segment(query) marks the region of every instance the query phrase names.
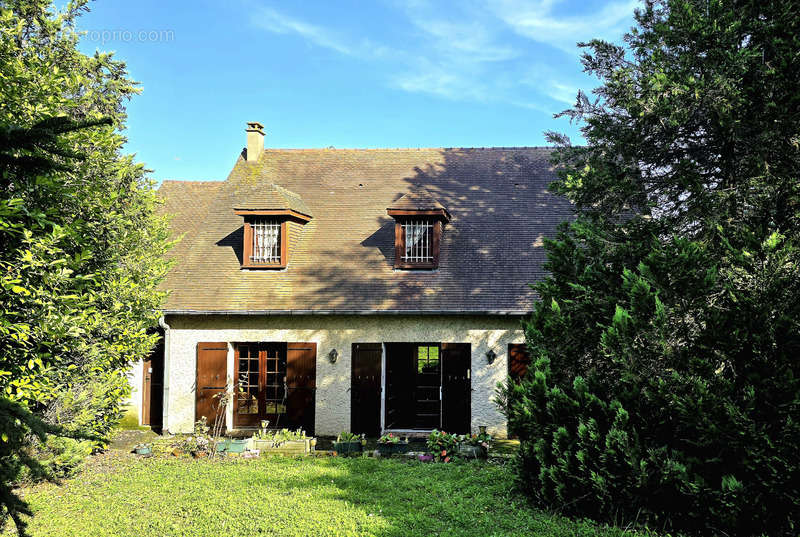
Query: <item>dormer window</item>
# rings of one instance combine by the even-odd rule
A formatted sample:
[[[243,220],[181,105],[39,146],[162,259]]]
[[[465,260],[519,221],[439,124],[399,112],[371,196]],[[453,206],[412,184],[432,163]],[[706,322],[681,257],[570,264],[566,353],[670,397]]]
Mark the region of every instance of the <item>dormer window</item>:
[[[396,269],[437,269],[439,265],[440,244],[443,224],[451,219],[446,209],[431,196],[429,192],[421,187],[416,187],[412,192],[403,196],[387,209],[387,213],[395,219],[395,261],[394,265]]]
[[[289,259],[289,239],[291,234],[301,233],[302,226],[312,218],[307,207],[297,195],[279,186],[273,184],[254,189],[250,189],[237,193],[243,200],[235,205],[234,213],[243,217],[242,269],[282,269],[287,267]]]
[[[282,268],[286,266],[287,256],[287,221],[271,217],[247,216],[244,222],[244,239],[243,266],[254,268]]]
[[[434,228],[436,223],[428,220],[412,220],[402,223],[401,222],[404,247],[401,258],[403,262],[412,264],[417,263],[425,264],[434,262],[433,249]]]

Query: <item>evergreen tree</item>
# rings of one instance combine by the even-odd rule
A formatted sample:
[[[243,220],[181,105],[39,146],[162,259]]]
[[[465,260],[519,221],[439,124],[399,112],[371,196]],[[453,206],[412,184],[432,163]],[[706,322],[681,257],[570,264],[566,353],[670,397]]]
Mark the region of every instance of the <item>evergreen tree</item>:
[[[550,277],[537,286],[540,298],[525,331],[533,362],[529,376],[520,384],[507,383],[499,391],[499,401],[520,441],[520,482],[544,505],[601,519],[645,522],[651,526],[734,535],[795,535],[800,514],[800,463],[796,454],[800,428],[800,274],[800,5],[797,1],[650,0],[635,13],[636,24],[621,46],[597,40],[587,43],[582,65],[602,82],[592,98],[580,92],[575,107],[563,113],[581,123],[586,146],[573,147],[565,136],[549,133],[560,178],[551,188],[575,203],[575,217],[548,245]]]
[[[76,18],[86,9],[86,0],[70,2],[63,12],[56,12],[49,1],[16,0],[0,3],[0,253],[0,426],[0,531],[9,516],[23,529],[25,506],[13,496],[10,486],[23,468],[37,466],[27,449],[32,438],[44,450],[48,434],[95,439],[88,446],[68,445],[77,450],[92,449],[118,420],[121,400],[130,392],[126,374],[132,363],[146,355],[155,343],[154,328],[163,296],[157,287],[167,268],[161,256],[167,246],[167,225],[155,215],[156,197],[143,166],[122,153],[126,100],[137,92],[136,84],[128,78],[124,65],[109,54],[83,55],[77,48]]]

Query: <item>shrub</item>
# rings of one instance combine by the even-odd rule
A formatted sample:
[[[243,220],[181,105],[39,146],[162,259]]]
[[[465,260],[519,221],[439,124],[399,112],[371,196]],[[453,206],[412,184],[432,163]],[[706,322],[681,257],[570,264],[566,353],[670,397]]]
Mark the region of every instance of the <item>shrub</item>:
[[[459,437],[454,434],[447,433],[443,431],[433,430],[430,434],[427,440],[427,448],[432,454],[437,461],[450,462],[456,455],[459,441]]]

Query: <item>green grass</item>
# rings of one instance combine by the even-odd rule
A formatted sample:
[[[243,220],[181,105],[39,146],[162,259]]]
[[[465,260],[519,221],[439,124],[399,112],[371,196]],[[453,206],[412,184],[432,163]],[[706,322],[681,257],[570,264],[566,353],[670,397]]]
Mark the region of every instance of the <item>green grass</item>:
[[[143,427],[139,426],[138,417],[138,409],[132,405],[127,405],[123,407],[123,415],[117,427],[123,430],[137,430],[150,429],[147,427]]]
[[[157,458],[143,459],[114,452],[94,458],[79,476],[61,485],[42,485],[23,491],[35,514],[28,529],[32,536],[124,536],[175,535],[198,536],[238,535],[303,536],[346,536],[369,535],[399,537],[437,535],[460,536],[626,536],[625,532],[547,514],[531,508],[510,489],[511,469],[497,464],[476,463],[436,464],[365,458],[274,458],[216,461]]]

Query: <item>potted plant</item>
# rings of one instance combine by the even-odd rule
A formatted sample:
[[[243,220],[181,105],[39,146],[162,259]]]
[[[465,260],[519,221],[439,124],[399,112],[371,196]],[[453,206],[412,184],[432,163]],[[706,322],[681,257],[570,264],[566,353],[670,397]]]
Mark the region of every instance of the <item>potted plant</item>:
[[[407,439],[402,439],[393,433],[387,433],[380,437],[377,444],[378,451],[381,456],[388,456],[394,454],[406,453],[409,448]]]
[[[485,458],[488,456],[488,452],[492,439],[491,435],[485,432],[478,433],[480,434],[463,435],[459,437],[458,451],[460,455],[462,455],[468,458]]]
[[[248,443],[248,439],[225,438],[221,441],[217,442],[216,447],[217,451],[223,453],[243,453],[246,448]]]
[[[363,436],[348,432],[343,431],[338,435],[336,440],[333,444],[333,450],[340,455],[345,455],[358,453],[362,453],[362,440],[365,440]]]
[[[458,448],[458,439],[457,435],[444,432],[444,431],[433,430],[430,434],[427,441],[427,447],[436,461],[449,462],[455,458]]]
[[[150,445],[144,443],[140,443],[133,447],[133,452],[139,455],[152,455],[152,449]]]

